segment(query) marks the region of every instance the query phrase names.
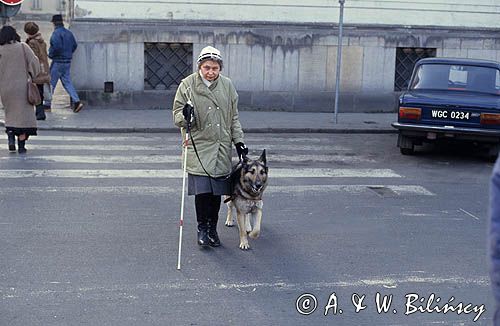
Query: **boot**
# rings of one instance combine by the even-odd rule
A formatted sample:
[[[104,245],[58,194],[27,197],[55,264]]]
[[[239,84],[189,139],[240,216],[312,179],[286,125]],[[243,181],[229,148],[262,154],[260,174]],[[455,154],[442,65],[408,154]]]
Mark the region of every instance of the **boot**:
[[[208,231],[208,235],[209,245],[213,247],[217,247],[221,245],[221,244],[217,231],[217,226],[218,216],[209,220]]]
[[[21,154],[26,153],[27,151],[25,147],[25,140],[19,140],[19,137],[18,140],[18,153]]]
[[[38,105],[37,104],[35,113],[37,121],[38,120],[45,120],[46,118],[45,110],[43,105]]]
[[[13,132],[12,131],[8,131],[7,133],[8,137],[8,147],[10,152],[14,152],[16,151],[15,140],[15,136]]]
[[[208,230],[206,223],[199,223],[198,226],[198,245],[205,247],[209,245]]]

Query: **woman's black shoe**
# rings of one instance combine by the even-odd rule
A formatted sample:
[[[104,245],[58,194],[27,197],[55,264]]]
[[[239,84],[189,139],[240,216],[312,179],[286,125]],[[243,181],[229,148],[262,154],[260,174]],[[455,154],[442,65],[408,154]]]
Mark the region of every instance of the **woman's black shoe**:
[[[14,152],[16,151],[15,140],[15,136],[13,132],[8,132],[8,147],[10,152]]]
[[[208,234],[209,245],[213,247],[217,247],[221,245],[221,243],[216,230],[210,230],[209,229]]]
[[[206,226],[200,226],[199,224],[198,229],[198,245],[205,247],[209,245],[208,231]]]
[[[27,151],[25,147],[25,140],[19,140],[18,138],[18,153],[21,154],[26,153]]]

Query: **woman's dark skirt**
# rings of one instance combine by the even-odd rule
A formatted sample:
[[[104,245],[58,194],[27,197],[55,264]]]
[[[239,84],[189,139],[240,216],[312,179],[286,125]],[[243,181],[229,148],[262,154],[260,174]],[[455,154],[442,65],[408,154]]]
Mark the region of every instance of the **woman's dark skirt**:
[[[11,132],[15,135],[18,136],[24,134],[31,136],[37,135],[37,128],[26,128],[8,127],[7,125],[6,129],[6,133]]]
[[[230,195],[232,191],[231,186],[230,178],[222,177],[213,179],[206,176],[203,176],[188,174],[188,195],[196,195],[201,194],[210,193],[214,195]]]

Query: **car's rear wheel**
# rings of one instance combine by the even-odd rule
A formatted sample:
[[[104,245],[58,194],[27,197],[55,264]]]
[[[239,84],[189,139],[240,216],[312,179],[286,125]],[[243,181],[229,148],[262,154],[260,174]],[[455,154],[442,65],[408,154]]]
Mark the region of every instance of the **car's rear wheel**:
[[[401,154],[406,155],[413,155],[414,153],[414,143],[412,139],[408,137],[403,135],[400,133],[398,137],[398,146],[400,149]]]
[[[413,155],[414,153],[414,148],[400,148],[400,151],[402,155]]]
[[[490,162],[495,162],[499,154],[500,149],[500,145],[498,144],[494,144],[496,145],[491,145],[489,149],[488,148],[487,159]]]

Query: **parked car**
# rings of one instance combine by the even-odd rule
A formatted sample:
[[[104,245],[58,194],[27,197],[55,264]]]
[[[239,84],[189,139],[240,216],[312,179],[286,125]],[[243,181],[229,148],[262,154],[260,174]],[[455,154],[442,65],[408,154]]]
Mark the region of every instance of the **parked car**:
[[[500,63],[493,61],[466,59],[438,58],[425,58],[416,63],[408,88],[399,98],[399,112],[398,121],[393,123],[393,127],[399,130],[398,145],[402,154],[409,155],[414,153],[415,145],[420,145],[424,142],[431,142],[447,139],[458,141],[468,141],[488,146],[488,155],[492,158],[497,156],[500,148]]]

